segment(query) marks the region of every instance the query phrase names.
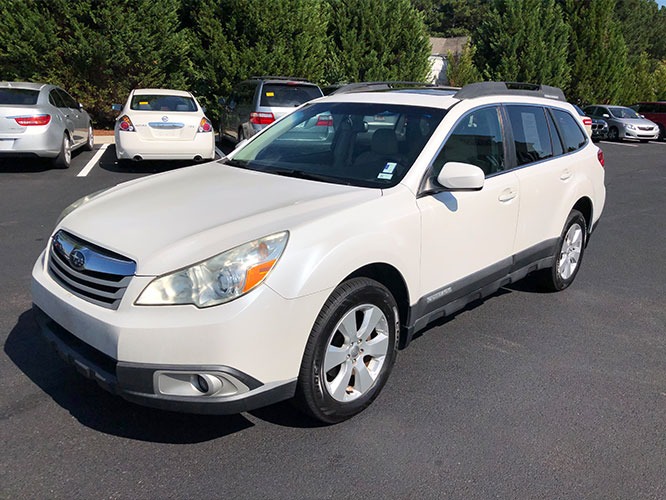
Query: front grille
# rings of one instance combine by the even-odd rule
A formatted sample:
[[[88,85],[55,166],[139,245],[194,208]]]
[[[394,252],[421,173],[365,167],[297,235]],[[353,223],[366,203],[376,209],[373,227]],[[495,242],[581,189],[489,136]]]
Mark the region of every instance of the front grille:
[[[649,126],[639,126],[638,128],[639,130],[648,131],[652,131],[653,129],[653,127]]]
[[[50,244],[48,270],[50,276],[65,289],[77,296],[87,301],[109,309],[117,309],[129,283],[136,271],[136,263],[132,260],[110,251],[89,243],[61,230],[54,235]]]

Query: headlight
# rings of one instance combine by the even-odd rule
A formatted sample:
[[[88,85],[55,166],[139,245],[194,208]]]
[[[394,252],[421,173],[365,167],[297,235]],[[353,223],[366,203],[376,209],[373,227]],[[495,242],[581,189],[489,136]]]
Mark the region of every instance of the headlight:
[[[636,127],[632,124],[625,124],[625,128],[629,129],[630,130],[636,130]]]
[[[147,286],[136,301],[136,305],[161,305],[192,304],[200,308],[213,306],[227,302],[239,297],[250,291],[263,281],[281,256],[288,240],[288,232],[284,231],[239,246],[202,262],[156,279]]]
[[[75,210],[80,207],[87,203],[94,198],[111,188],[106,188],[85,196],[77,200],[64,209],[59,216],[56,223],[56,226],[68,215]]]

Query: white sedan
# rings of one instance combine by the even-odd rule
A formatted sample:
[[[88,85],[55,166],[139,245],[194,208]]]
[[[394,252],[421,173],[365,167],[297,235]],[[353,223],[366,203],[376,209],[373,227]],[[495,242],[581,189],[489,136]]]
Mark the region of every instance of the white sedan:
[[[115,138],[117,160],[193,160],[198,161],[215,158],[214,133],[212,123],[205,115],[203,109],[190,92],[166,89],[135,89],[130,94],[124,106],[117,104],[113,104],[113,109],[120,112],[115,125]]]

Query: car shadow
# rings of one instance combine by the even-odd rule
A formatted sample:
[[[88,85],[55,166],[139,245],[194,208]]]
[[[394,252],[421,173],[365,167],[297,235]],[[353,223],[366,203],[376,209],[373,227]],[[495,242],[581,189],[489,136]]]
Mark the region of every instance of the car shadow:
[[[115,145],[111,144],[105,151],[98,161],[99,167],[110,172],[117,173],[127,173],[145,175],[174,170],[189,166],[204,162],[186,161],[163,161],[145,160],[141,161],[121,160],[116,159]]]
[[[53,170],[60,170],[65,171],[68,169],[60,169],[54,166],[50,159],[45,158],[25,157],[18,158],[0,158],[0,173],[32,173],[43,172]],[[79,154],[86,153],[80,149],[71,153],[73,161]],[[70,169],[74,168],[72,165]]]
[[[61,359],[42,337],[31,310],[27,310],[20,316],[16,325],[10,333],[4,346],[4,351],[14,364],[35,384],[83,425],[107,434],[143,441],[174,444],[183,444],[203,442],[231,435],[252,427],[253,423],[242,415],[216,416],[184,414],[153,409],[133,404],[106,392],[91,381],[81,376]],[[24,409],[19,401],[5,411],[4,419],[19,415]]]

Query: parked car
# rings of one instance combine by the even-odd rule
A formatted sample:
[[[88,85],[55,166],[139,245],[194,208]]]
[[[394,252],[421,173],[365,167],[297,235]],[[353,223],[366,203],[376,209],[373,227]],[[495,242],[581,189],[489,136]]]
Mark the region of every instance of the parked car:
[[[113,109],[120,112],[114,127],[116,155],[118,160],[201,160],[215,158],[215,144],[214,129],[211,122],[206,116],[204,110],[190,92],[180,90],[162,89],[136,89],[131,91],[125,105],[114,104]]]
[[[304,411],[325,423],[339,422],[363,410],[377,397],[388,378],[398,350],[432,322],[533,273],[536,283],[551,291],[566,289],[576,278],[587,245],[605,206],[603,153],[591,141],[559,88],[487,82],[468,85],[455,94],[403,90],[334,95],[308,103],[254,136],[222,160],[136,180],[81,199],[63,212],[45,249],[33,268],[32,291],[35,315],[46,337],[80,372],[129,401],[165,409],[204,413],[236,413],[294,397]]]
[[[72,152],[79,148],[92,150],[94,146],[92,120],[81,104],[63,89],[51,84],[20,82],[0,82],[0,157],[38,157],[51,159],[54,166],[67,169],[71,164]]]
[[[579,106],[573,104],[574,108],[582,118],[586,130],[594,142],[608,138],[608,125],[606,121],[602,119],[588,117]]]
[[[659,135],[659,130],[656,124],[638,115],[633,109],[621,106],[599,105],[592,105],[584,108],[583,110],[587,115],[597,119],[604,119],[608,124],[609,129],[608,134],[609,140],[637,139],[642,142],[646,142],[657,139]]]
[[[661,101],[657,102],[643,102],[630,106],[633,109],[642,116],[658,125],[659,129],[659,140],[662,141],[666,140],[666,101]]]
[[[225,137],[237,143],[252,136],[281,117],[291,112],[297,107],[306,102],[323,96],[321,89],[316,85],[305,80],[288,77],[253,77],[236,85],[228,98],[219,100],[223,107],[219,130],[220,139]]]

